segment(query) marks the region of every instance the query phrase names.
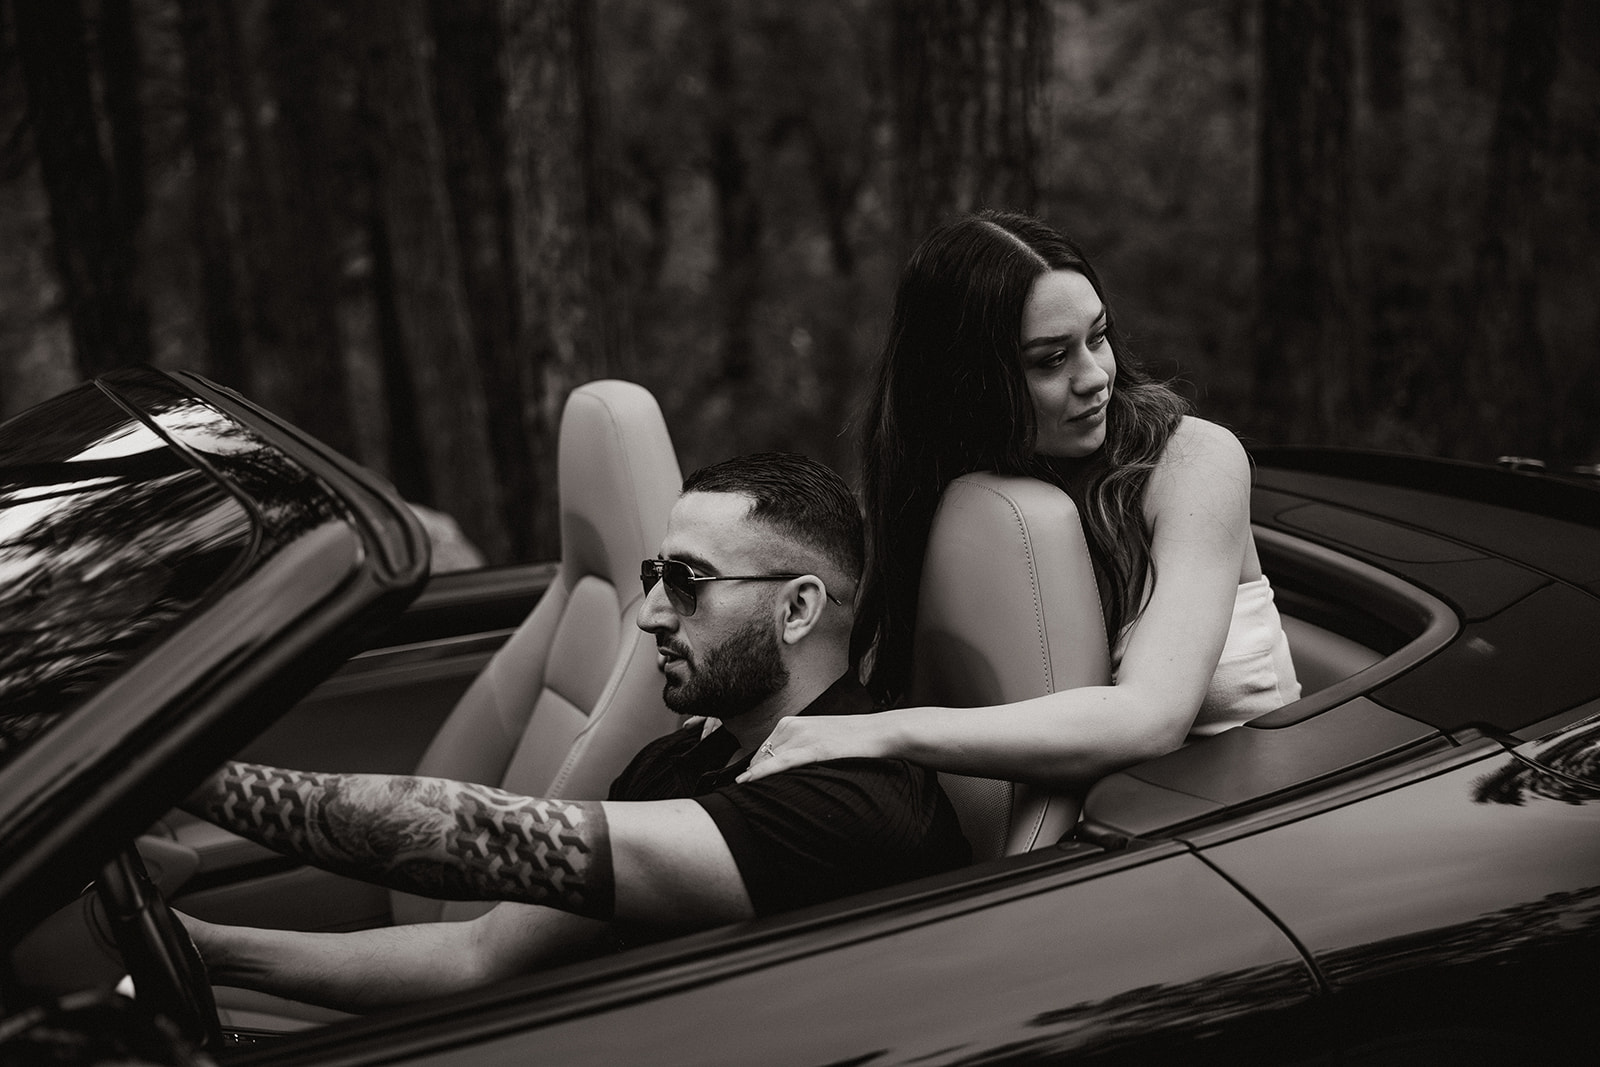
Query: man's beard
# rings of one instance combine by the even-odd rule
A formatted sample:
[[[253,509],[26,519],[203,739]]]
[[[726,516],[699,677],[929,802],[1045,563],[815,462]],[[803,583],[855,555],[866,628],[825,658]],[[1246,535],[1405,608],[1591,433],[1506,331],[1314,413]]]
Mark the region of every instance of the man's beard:
[[[668,677],[662,695],[669,709],[684,716],[701,715],[726,720],[743,714],[788,685],[789,673],[781,658],[778,642],[769,622],[763,619],[755,619],[701,657],[683,660],[689,668],[686,679],[680,683]]]

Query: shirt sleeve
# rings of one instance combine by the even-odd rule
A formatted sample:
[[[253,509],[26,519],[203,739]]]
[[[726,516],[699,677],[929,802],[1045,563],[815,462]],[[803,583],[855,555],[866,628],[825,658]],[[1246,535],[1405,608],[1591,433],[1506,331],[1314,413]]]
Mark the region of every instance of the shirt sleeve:
[[[764,915],[890,884],[967,863],[969,851],[950,806],[931,772],[901,760],[847,759],[807,765],[750,783],[729,785],[696,799],[717,824],[739,869],[756,914]]]

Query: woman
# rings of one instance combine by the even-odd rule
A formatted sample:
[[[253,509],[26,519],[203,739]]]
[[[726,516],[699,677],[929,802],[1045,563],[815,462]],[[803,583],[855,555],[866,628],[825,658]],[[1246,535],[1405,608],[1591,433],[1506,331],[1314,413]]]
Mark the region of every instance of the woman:
[[[1298,683],[1249,526],[1250,463],[1238,440],[1226,429],[1188,414],[1185,401],[1129,361],[1094,269],[1070,240],[1027,215],[984,212],[939,228],[915,251],[902,276],[867,423],[863,459],[870,550],[854,644],[869,665],[868,686],[887,707],[905,696],[921,562],[938,497],[953,478],[979,469],[1038,477],[1064,488],[1078,506],[1093,559],[1113,661],[1113,684],[1071,690],[991,709],[903,708],[852,718],[787,718],[747,776],[757,778],[806,762],[853,756],[898,756],[942,770],[1078,790],[1111,771],[1174,750],[1190,735],[1216,733],[1299,697]]]

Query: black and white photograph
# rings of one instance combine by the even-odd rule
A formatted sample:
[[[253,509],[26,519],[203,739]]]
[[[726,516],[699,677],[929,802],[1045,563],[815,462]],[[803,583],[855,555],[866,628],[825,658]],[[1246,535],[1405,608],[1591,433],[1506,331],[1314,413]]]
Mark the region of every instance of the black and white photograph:
[[[1350,1067],[1584,1062],[1600,955],[1600,5],[1587,0],[0,0],[0,1067],[614,1067],[997,1067],[1028,1064]]]

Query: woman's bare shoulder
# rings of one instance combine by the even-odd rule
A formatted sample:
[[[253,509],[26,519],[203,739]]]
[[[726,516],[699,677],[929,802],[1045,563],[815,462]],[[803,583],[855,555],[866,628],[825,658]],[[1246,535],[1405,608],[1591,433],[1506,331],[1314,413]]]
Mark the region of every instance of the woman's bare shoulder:
[[[1247,484],[1250,476],[1248,456],[1236,435],[1226,427],[1195,416],[1185,416],[1177,426],[1162,453],[1156,468],[1156,475],[1186,479],[1196,476],[1242,478]]]

